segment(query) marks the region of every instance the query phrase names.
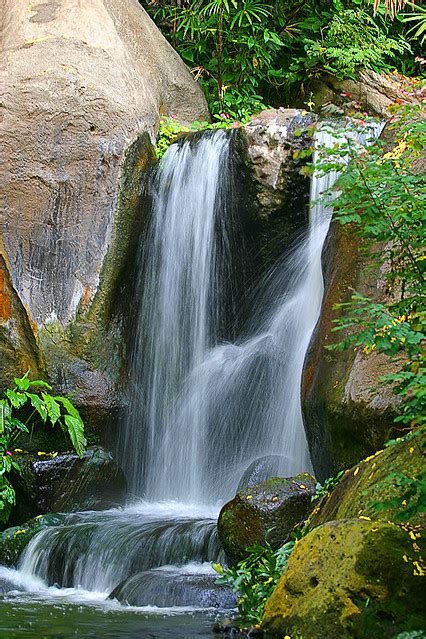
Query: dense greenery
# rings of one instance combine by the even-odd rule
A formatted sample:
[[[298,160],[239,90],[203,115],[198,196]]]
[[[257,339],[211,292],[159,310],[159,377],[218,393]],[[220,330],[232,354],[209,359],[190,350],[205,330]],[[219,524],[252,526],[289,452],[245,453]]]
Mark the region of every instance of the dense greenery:
[[[238,607],[242,620],[249,623],[256,623],[261,620],[265,604],[271,595],[279,579],[282,575],[295,543],[294,541],[289,541],[274,552],[270,545],[254,545],[247,548],[247,557],[241,561],[234,567],[224,569],[220,564],[213,564],[213,568],[220,574],[219,583],[229,584],[234,592],[238,594]]]
[[[385,140],[381,139],[361,150],[355,141],[353,127],[339,131],[340,141],[321,165],[324,171],[338,168],[343,155],[350,154],[350,163],[342,174],[332,195],[334,216],[341,224],[350,224],[367,253],[370,265],[380,270],[386,282],[385,300],[372,300],[355,291],[351,301],[337,306],[345,314],[335,321],[335,331],[346,333],[344,339],[328,348],[343,349],[350,347],[363,350],[367,355],[373,351],[387,353],[393,360],[392,372],[381,378],[382,383],[391,383],[402,401],[401,414],[395,420],[413,428],[425,423],[426,405],[425,311],[426,307],[424,230],[426,219],[426,190],[422,166],[424,161],[422,156],[426,141],[426,127],[424,122],[421,89],[413,88],[412,98],[419,98],[415,103],[395,107],[388,130],[393,136],[392,146],[389,150]]]
[[[53,396],[48,392],[53,389],[47,382],[40,380],[30,380],[28,371],[23,377],[14,379],[15,387],[5,391],[3,399],[0,399],[0,521],[6,522],[15,503],[15,492],[10,480],[11,473],[20,471],[19,463],[14,457],[13,450],[22,434],[27,434],[41,424],[50,424],[53,428],[57,423],[69,438],[77,454],[81,457],[85,451],[86,441],[84,434],[84,424],[77,410],[68,398],[61,396]]]
[[[364,67],[379,71],[397,68],[406,73],[420,71],[411,52],[420,53],[424,22],[421,6],[407,17],[394,11],[388,1],[373,4],[371,0],[288,0],[289,2],[256,0],[139,0],[191,69],[205,90],[211,113],[227,113],[233,118],[240,119],[263,108],[267,104],[292,104],[309,100],[311,80],[330,74],[339,78],[352,77],[357,68]],[[416,21],[406,23],[407,19]]]

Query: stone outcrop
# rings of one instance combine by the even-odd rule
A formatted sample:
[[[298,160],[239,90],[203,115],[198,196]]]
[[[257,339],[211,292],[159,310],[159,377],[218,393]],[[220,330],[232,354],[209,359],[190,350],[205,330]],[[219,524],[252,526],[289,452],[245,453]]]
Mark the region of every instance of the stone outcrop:
[[[152,569],[132,576],[122,582],[114,589],[108,598],[117,600],[121,603],[133,606],[156,606],[160,607],[187,606],[202,608],[217,608],[222,609],[235,608],[236,602],[236,597],[229,586],[217,583],[217,576],[195,572],[186,574],[182,571],[177,574],[175,570],[162,567],[161,569]]]
[[[21,473],[14,482],[17,505],[12,511],[11,523],[24,521],[32,516],[52,512],[70,512],[80,510],[99,510],[118,506],[122,504],[126,495],[126,481],[122,471],[109,453],[98,447],[88,448],[81,459],[74,453],[46,453],[18,458],[21,468]]]
[[[399,514],[410,513],[420,496],[409,491],[408,486],[400,482],[401,478],[416,479],[420,482],[425,465],[426,433],[420,431],[413,437],[403,439],[361,461],[352,468],[347,470],[337,485],[328,496],[324,497],[312,513],[308,522],[309,529],[333,520],[363,517],[376,520],[394,521]],[[415,508],[409,518],[411,525],[425,525],[425,512],[414,512]]]
[[[420,533],[414,533],[387,522],[373,522],[357,519],[329,522],[317,528],[299,541],[291,555],[285,570],[265,608],[262,626],[268,637],[302,636],[306,639],[317,639],[319,630],[322,639],[336,639],[372,637],[395,637],[399,632],[422,629],[424,622],[423,597],[424,579],[422,575],[421,554],[424,549]]]
[[[308,84],[306,94],[311,96],[316,108],[325,113],[335,114],[353,111],[356,106],[374,116],[385,117],[389,115],[388,109],[395,101],[404,102],[412,101],[408,93],[410,86],[410,80],[400,76],[396,73],[392,74],[378,73],[369,69],[363,69],[358,72],[355,78],[340,80],[330,74],[319,79],[312,81]]]
[[[334,225],[332,229],[324,252],[325,274],[325,289],[321,314],[306,357],[302,383],[302,403],[308,441],[315,473],[321,480],[351,466],[358,460],[375,452],[392,436],[395,427],[393,420],[397,413],[399,400],[390,386],[379,386],[379,377],[392,371],[397,365],[383,354],[374,351],[368,354],[359,350],[347,349],[343,351],[326,350],[326,346],[338,342],[346,336],[344,331],[336,335],[332,330],[334,326],[333,321],[344,316],[345,309],[335,310],[334,304],[349,302],[355,291],[376,300],[386,300],[388,295],[383,274],[369,268],[360,241],[349,225]]]
[[[2,86],[1,116],[2,174],[2,211],[0,234],[0,354],[7,354],[7,364],[0,372],[0,387],[10,384],[10,374],[24,372],[29,367],[35,376],[44,372],[61,391],[75,391],[76,404],[87,406],[94,421],[102,422],[114,407],[114,391],[121,375],[124,323],[116,300],[123,299],[131,261],[143,223],[143,211],[138,200],[141,173],[153,159],[152,145],[161,114],[175,113],[181,121],[209,118],[203,93],[179,57],[169,45],[136,0],[55,0],[36,0],[30,4],[6,0],[1,4],[0,75]]]
[[[307,226],[309,217],[309,198],[310,182],[308,176],[302,172],[307,160],[300,153],[310,147],[313,138],[306,132],[317,117],[302,110],[278,108],[263,111],[250,122],[237,130],[248,170],[248,192],[245,201],[250,201],[253,209],[253,226],[252,233],[255,243],[254,251],[260,255],[263,270],[277,261]]]
[[[312,497],[315,493],[316,480],[306,472],[290,478],[271,478],[260,484],[239,491],[234,499],[224,505],[219,515],[218,522],[218,536],[227,556],[232,561],[239,561],[245,557],[247,547],[256,544],[263,544],[267,541],[274,548],[278,548],[287,541],[294,527],[306,519],[313,508]]]

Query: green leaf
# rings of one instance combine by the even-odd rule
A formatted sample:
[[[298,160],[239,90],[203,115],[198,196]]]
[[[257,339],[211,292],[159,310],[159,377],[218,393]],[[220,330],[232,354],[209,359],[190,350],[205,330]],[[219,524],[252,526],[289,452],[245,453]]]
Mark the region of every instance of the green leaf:
[[[15,378],[14,381],[17,388],[22,391],[27,391],[30,385],[30,382],[28,378],[29,374],[30,371],[26,371],[28,372],[21,378]]]
[[[42,392],[42,395],[46,405],[49,418],[51,423],[53,427],[60,417],[61,411],[60,405],[56,399],[50,395]]]
[[[9,389],[7,389],[5,393],[10,402],[14,408],[18,409],[24,405],[27,401],[27,397],[26,393],[21,392],[17,392],[13,390]]]
[[[32,406],[37,412],[44,422],[46,422],[48,414],[45,402],[37,395],[31,393],[27,393],[27,395],[30,400]]]
[[[80,417],[75,417],[69,414],[64,416],[64,421],[71,441],[79,457],[83,457],[87,442],[84,436],[84,425]]]

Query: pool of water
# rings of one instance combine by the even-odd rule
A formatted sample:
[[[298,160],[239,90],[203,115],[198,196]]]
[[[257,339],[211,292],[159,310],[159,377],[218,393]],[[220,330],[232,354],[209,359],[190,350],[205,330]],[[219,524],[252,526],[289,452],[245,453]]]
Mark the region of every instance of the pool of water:
[[[218,611],[182,609],[133,608],[120,606],[114,602],[98,601],[70,601],[70,596],[62,597],[43,598],[29,593],[18,593],[0,596],[0,639],[42,639],[46,638],[65,639],[77,637],[84,639],[165,639],[173,637],[175,639],[211,639],[215,636],[212,629],[215,620],[218,616]]]

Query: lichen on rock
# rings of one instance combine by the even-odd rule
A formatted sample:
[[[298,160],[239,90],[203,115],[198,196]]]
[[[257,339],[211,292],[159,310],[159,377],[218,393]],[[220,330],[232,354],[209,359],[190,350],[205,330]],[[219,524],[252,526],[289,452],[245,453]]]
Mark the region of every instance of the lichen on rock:
[[[311,498],[315,492],[316,481],[310,474],[303,473],[290,478],[271,478],[260,484],[239,491],[234,499],[226,504],[221,510],[218,521],[218,532],[219,538],[229,559],[237,561],[245,557],[245,551],[247,547],[256,544],[263,544],[267,541],[273,548],[277,548],[287,541],[293,528],[307,518],[313,506]]]
[[[301,636],[305,639],[341,639],[373,637],[393,637],[400,631],[422,629],[425,620],[423,607],[424,577],[421,556],[424,546],[419,530],[405,529],[388,522],[373,522],[357,519],[328,522],[313,530],[297,544],[288,562],[287,567],[265,609],[262,625],[268,636],[281,638],[284,634]]]

